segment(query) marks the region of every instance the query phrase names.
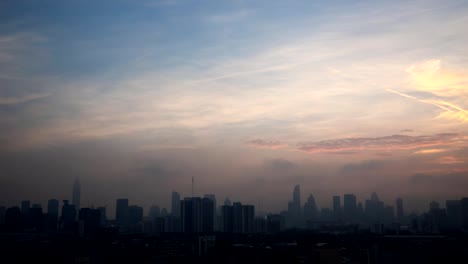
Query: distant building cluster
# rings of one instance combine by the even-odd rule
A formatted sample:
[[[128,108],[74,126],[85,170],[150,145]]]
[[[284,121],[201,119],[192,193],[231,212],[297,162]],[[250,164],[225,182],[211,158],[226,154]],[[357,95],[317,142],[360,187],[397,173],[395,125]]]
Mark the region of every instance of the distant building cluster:
[[[119,233],[143,233],[152,235],[164,233],[188,233],[207,234],[216,232],[225,233],[275,233],[288,229],[304,229],[325,232],[341,233],[363,231],[379,234],[397,233],[428,234],[435,234],[447,231],[468,230],[468,198],[447,201],[444,208],[434,201],[429,204],[429,210],[421,215],[405,214],[403,199],[397,198],[394,206],[384,204],[375,192],[363,203],[358,201],[354,194],[343,194],[343,200],[337,195],[332,197],[332,208],[318,208],[314,197],[311,193],[304,204],[301,203],[300,185],[295,186],[287,210],[274,214],[256,216],[255,206],[231,201],[227,197],[222,206],[217,206],[216,195],[207,193],[202,197],[186,197],[182,199],[179,193],[173,191],[170,210],[153,205],[145,216],[143,207],[130,204],[128,199],[117,199],[116,204],[115,221],[107,218],[106,207],[80,208],[81,184],[77,181],[73,184],[72,201],[63,200],[60,207],[60,201],[56,199],[49,199],[46,214],[40,204],[33,204],[29,201],[22,201],[20,207],[0,208],[0,230],[8,232],[56,232],[88,236],[107,230],[113,230]]]

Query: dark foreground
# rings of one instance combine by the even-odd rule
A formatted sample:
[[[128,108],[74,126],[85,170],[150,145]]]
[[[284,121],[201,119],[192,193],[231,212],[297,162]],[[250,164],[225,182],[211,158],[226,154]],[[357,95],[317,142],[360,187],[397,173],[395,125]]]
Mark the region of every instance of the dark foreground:
[[[90,238],[83,238],[67,235],[37,234],[0,234],[1,255],[0,263],[468,263],[468,238],[467,234],[453,235],[406,235],[392,236],[364,234],[354,235],[338,235],[310,233],[306,231],[290,231],[272,235],[247,235],[217,234],[203,235],[165,234],[159,236],[104,234]]]

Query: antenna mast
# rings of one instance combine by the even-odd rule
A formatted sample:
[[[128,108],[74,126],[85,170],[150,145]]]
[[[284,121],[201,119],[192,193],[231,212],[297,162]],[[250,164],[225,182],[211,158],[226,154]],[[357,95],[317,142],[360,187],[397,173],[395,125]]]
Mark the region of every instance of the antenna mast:
[[[192,175],[192,199],[194,196],[194,178]]]

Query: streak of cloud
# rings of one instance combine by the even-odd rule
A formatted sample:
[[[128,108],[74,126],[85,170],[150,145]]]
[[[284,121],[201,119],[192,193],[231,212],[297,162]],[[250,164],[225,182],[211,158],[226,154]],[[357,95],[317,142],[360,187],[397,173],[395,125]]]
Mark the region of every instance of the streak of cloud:
[[[459,138],[458,134],[450,133],[445,133],[443,134],[429,135],[417,136],[397,135],[369,138],[347,138],[331,140],[326,140],[317,142],[305,143],[301,143],[297,144],[298,149],[305,152],[314,153],[344,151],[384,151],[416,149],[424,147],[446,145],[454,143]]]
[[[276,149],[283,148],[287,147],[287,144],[283,144],[282,142],[278,141],[270,141],[259,139],[253,139],[255,140],[250,140],[246,142],[247,145],[253,147],[257,148],[261,148]]]

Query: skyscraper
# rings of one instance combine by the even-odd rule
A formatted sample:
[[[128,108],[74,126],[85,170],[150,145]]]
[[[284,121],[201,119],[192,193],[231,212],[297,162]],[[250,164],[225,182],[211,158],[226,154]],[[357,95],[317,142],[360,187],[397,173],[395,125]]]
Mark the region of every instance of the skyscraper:
[[[216,198],[215,194],[205,194],[204,197],[210,199],[213,203],[213,220],[214,230],[218,230],[217,225],[217,209],[216,211],[217,207]]]
[[[80,183],[78,179],[76,179],[73,185],[73,191],[72,200],[72,204],[75,205],[76,210],[79,211],[80,209]]]
[[[233,208],[233,232],[236,233],[242,233],[243,216],[243,212],[242,205],[240,202],[234,202],[232,206]]]
[[[23,200],[21,203],[21,212],[23,216],[24,217],[28,215],[30,207],[31,204],[29,200]]]
[[[255,209],[256,208],[252,205],[243,205],[242,207],[243,225],[242,232],[245,233],[252,233],[254,230]]]
[[[333,196],[333,211],[335,215],[335,217],[339,217],[341,213],[341,203],[340,196]]]
[[[403,202],[402,198],[397,198],[396,201],[396,208],[397,220],[400,224],[403,220],[404,216]]]
[[[293,197],[292,201],[289,202],[288,206],[289,226],[298,226],[300,223],[301,215],[301,211],[300,190],[300,185],[296,185],[294,188],[293,193]]]
[[[344,194],[343,214],[346,219],[351,220],[356,218],[357,207],[357,203],[356,196],[353,194]]]
[[[116,206],[116,219],[117,223],[121,225],[125,225],[127,224],[127,220],[128,210],[129,200],[127,199],[117,199]]]
[[[304,216],[306,220],[316,220],[317,216],[317,212],[318,212],[314,196],[311,194],[310,194],[307,201],[304,206]]]
[[[180,217],[180,194],[177,192],[173,191],[172,194],[171,212],[173,216],[178,217]]]

